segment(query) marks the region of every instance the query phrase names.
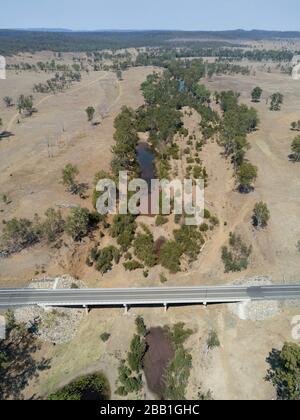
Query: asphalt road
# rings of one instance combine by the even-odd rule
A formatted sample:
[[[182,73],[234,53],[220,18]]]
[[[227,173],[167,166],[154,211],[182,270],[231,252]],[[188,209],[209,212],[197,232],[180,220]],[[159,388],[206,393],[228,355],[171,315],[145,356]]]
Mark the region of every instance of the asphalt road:
[[[15,307],[33,305],[39,305],[60,307],[75,306],[111,306],[160,305],[201,304],[234,302],[268,300],[285,300],[300,299],[300,285],[295,284],[291,285],[278,285],[258,287],[225,286],[221,287],[193,287],[171,288],[117,289],[80,289],[64,290],[12,289],[0,289],[0,307]]]

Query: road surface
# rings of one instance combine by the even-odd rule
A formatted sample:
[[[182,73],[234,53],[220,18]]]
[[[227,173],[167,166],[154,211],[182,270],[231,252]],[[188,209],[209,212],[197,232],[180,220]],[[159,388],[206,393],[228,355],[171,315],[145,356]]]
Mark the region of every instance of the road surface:
[[[279,285],[256,287],[228,286],[216,287],[192,287],[170,288],[114,289],[74,289],[70,290],[64,289],[57,290],[21,289],[0,289],[0,307],[16,307],[34,305],[61,307],[89,307],[122,306],[140,306],[162,305],[199,304],[222,303],[252,301],[275,300],[285,300],[300,299],[300,285],[295,284],[293,285]]]

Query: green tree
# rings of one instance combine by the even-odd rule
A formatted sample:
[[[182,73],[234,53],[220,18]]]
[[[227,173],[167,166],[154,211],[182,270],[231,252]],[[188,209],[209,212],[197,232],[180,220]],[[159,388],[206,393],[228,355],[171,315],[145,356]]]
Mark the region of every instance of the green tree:
[[[113,238],[117,238],[117,243],[121,246],[121,250],[125,252],[129,249],[131,245],[134,238],[137,226],[135,221],[135,217],[129,214],[127,215],[117,215],[114,217],[112,225],[110,229],[110,233]]]
[[[90,398],[99,401],[104,400],[108,400],[110,396],[110,389],[108,381],[106,377],[102,374],[92,374],[78,379],[67,385],[61,389],[50,395],[49,394],[48,400],[53,400],[60,401],[64,400],[75,401],[86,400]]]
[[[3,99],[4,102],[7,107],[11,107],[13,102],[13,99],[11,97],[7,96],[6,95]]]
[[[159,259],[161,265],[172,273],[176,273],[180,271],[181,266],[180,261],[180,259],[182,255],[182,250],[179,244],[174,241],[169,241],[165,243],[164,243],[161,248],[160,250]]]
[[[32,95],[28,96],[26,96],[22,94],[18,99],[17,103],[17,107],[20,114],[23,112],[27,113],[25,114],[31,116],[34,111],[33,104],[33,97]]]
[[[102,273],[103,274],[105,274],[113,269],[113,262],[114,260],[117,264],[118,263],[120,258],[120,254],[117,248],[113,246],[109,246],[99,251],[96,258],[96,269]]]
[[[130,369],[134,372],[139,373],[142,369],[142,363],[146,350],[146,344],[144,338],[139,336],[140,335],[135,335],[131,343],[130,347],[130,351],[128,354],[128,362]]]
[[[24,218],[22,219],[13,218],[12,220],[5,222],[3,227],[1,239],[1,247],[9,253],[13,253],[18,252],[38,242],[39,238],[37,231],[32,221]]]
[[[270,354],[267,360],[270,365],[266,379],[272,383],[277,388],[277,395],[279,400],[300,400],[300,346],[294,343],[285,343],[281,351],[276,350],[274,349]]]
[[[259,102],[261,98],[263,90],[259,87],[255,87],[257,88],[254,88],[251,94],[252,97],[252,101],[255,102]]]
[[[61,235],[64,231],[64,229],[65,223],[62,217],[61,211],[57,211],[53,208],[49,208],[45,213],[46,218],[44,222],[42,223],[41,227],[42,233],[46,238],[49,243],[54,242],[60,234]]]
[[[76,182],[76,177],[79,173],[78,167],[71,164],[67,164],[62,171],[62,183],[68,190],[70,193],[75,194],[77,190],[78,184],[77,180]]]
[[[261,228],[265,228],[268,224],[270,217],[270,212],[268,208],[266,203],[262,202],[258,202],[260,203],[256,203],[256,204],[253,211],[253,218],[252,216],[254,226],[259,229]]]
[[[270,110],[273,111],[280,111],[281,107],[282,103],[283,105],[284,96],[280,93],[278,92],[271,95],[271,99]]]
[[[239,168],[237,173],[239,185],[239,190],[244,193],[248,193],[252,190],[253,186],[253,184],[257,178],[257,174],[258,172],[257,167],[248,162],[244,162]]]
[[[293,160],[296,161],[300,161],[300,136],[297,136],[293,141],[291,147],[293,154]]]
[[[232,272],[239,272],[243,270],[247,269],[249,262],[249,258],[252,252],[252,246],[247,246],[242,240],[241,236],[231,233],[229,240],[229,248],[225,245],[222,249],[222,258],[224,265],[225,269],[225,273]]]
[[[91,106],[90,106],[86,108],[86,112],[87,116],[89,122],[93,122],[94,117],[95,113],[95,108]]]
[[[85,208],[72,208],[70,215],[67,217],[65,230],[75,241],[79,241],[88,234],[89,230],[90,217],[89,210]]]
[[[137,332],[139,336],[145,337],[147,334],[147,328],[144,321],[143,317],[139,316],[136,319],[135,324],[136,322]]]
[[[134,248],[134,252],[137,258],[142,261],[145,265],[149,267],[153,267],[155,266],[157,262],[157,258],[155,252],[155,246],[153,236],[150,232],[146,234],[138,234],[135,239],[133,244]]]
[[[207,346],[209,350],[211,350],[215,348],[220,347],[220,343],[217,332],[215,330],[211,330],[208,337],[207,342]]]

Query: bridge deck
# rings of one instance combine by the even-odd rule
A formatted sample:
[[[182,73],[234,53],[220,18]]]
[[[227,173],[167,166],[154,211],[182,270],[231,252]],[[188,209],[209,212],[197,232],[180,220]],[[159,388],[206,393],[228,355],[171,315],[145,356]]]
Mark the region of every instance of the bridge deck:
[[[145,305],[162,305],[219,303],[268,300],[275,300],[300,299],[300,285],[295,284],[293,285],[278,285],[258,287],[227,286],[213,287],[192,287],[170,288],[152,288],[130,289],[75,289],[67,290],[63,289],[57,290],[23,289],[0,289],[0,307],[13,307],[33,305],[56,306],[100,306]]]

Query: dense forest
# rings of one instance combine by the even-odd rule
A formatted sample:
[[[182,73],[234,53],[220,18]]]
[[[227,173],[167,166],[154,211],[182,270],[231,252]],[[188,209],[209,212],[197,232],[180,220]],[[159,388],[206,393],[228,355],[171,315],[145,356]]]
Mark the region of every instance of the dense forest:
[[[234,46],[238,48],[239,44],[230,44],[226,41],[246,40],[281,39],[300,39],[300,32],[245,31],[240,30],[236,31],[208,32],[162,31],[105,31],[93,32],[51,31],[7,30],[0,30],[0,54],[6,55],[10,55],[22,52],[32,52],[46,50],[65,52],[87,51],[92,51],[106,49],[115,49],[135,47],[181,46],[188,42],[192,41],[196,43],[201,43],[202,48]]]

